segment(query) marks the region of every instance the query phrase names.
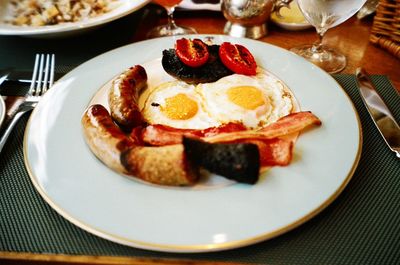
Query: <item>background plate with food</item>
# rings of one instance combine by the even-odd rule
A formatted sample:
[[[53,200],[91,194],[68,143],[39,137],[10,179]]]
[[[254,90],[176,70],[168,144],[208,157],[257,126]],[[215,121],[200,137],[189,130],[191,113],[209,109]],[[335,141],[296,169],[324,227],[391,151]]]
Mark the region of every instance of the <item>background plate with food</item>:
[[[129,14],[139,9],[148,3],[150,0],[119,0],[91,1],[85,0],[73,2],[61,0],[54,4],[54,1],[24,0],[0,0],[0,35],[12,35],[36,37],[58,37],[70,35],[83,32],[94,28]]]
[[[255,185],[232,182],[221,185],[196,185],[185,187],[167,187],[135,181],[111,170],[95,157],[86,144],[81,123],[82,116],[92,99],[101,101],[102,89],[114,78],[133,65],[150,65],[160,59],[163,51],[174,46],[176,38],[161,38],[128,45],[101,55],[81,65],[58,81],[44,97],[32,114],[26,132],[24,144],[26,163],[33,184],[46,201],[60,214],[81,228],[101,237],[123,244],[140,248],[171,252],[199,252],[223,250],[248,245],[277,236],[294,228],[311,218],[330,204],[343,190],[350,179],[357,165],[361,151],[361,135],[359,119],[350,100],[335,80],[320,69],[301,58],[280,48],[250,39],[237,39],[225,36],[207,36],[195,35],[187,38],[212,39],[213,43],[220,44],[224,42],[238,43],[248,48],[259,65],[284,82],[294,95],[301,110],[311,110],[322,122],[322,126],[301,134],[295,146],[293,159],[289,166],[271,168],[262,174]],[[152,51],[148,53],[139,52],[143,50]]]

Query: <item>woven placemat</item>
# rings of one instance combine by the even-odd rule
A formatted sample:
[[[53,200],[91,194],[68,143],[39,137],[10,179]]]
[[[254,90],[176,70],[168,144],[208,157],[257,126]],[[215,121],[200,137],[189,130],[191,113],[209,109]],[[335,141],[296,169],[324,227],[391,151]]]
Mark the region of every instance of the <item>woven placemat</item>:
[[[27,120],[27,116],[18,124],[0,156],[0,251],[83,255],[169,258],[244,262],[266,264],[400,264],[400,170],[400,161],[388,150],[369,117],[363,105],[356,88],[354,75],[334,75],[338,82],[342,85],[353,101],[359,113],[363,129],[363,150],[359,165],[352,179],[344,191],[330,206],[308,222],[293,230],[276,238],[250,246],[221,252],[196,254],[179,254],[154,252],[124,246],[97,237],[75,226],[57,214],[38,194],[31,183],[23,161],[23,135]],[[374,81],[384,99],[390,107],[396,119],[400,121],[400,97],[385,76],[372,76]]]

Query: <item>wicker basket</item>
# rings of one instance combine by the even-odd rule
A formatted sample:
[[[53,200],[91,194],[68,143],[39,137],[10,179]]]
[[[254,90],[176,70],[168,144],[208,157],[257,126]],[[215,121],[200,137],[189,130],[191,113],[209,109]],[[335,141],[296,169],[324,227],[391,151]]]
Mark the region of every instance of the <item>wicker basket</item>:
[[[370,41],[375,44],[385,49],[392,54],[398,58],[400,58],[400,0],[380,0],[375,15],[371,32]]]

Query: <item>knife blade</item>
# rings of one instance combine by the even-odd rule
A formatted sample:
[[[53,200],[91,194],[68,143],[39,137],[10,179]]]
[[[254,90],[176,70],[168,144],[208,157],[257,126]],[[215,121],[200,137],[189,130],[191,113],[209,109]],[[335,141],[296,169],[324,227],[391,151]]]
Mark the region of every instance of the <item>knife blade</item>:
[[[7,69],[0,70],[0,85],[5,81],[10,74],[11,72],[11,68],[7,68]]]
[[[0,77],[2,76],[1,73],[9,71],[9,73],[7,77],[6,77],[4,81],[6,82],[17,83],[26,84],[26,83],[30,84],[31,83],[32,71],[30,70],[22,70],[16,69],[9,68],[5,69],[0,69]],[[54,74],[54,79],[57,80],[59,79],[69,71],[72,67],[67,67],[61,68],[63,67],[57,67],[61,69],[56,69],[55,73]]]
[[[391,150],[396,153],[397,157],[400,158],[400,128],[389,109],[380,96],[373,85],[367,72],[361,68],[356,69],[356,77],[359,90],[362,100],[375,124],[386,143]]]
[[[31,83],[31,81],[32,71],[26,71],[16,70],[9,74],[9,75],[6,80],[8,82],[26,83]]]
[[[4,96],[24,96],[27,92],[31,84],[32,70],[24,70],[12,68],[9,68],[5,69],[0,69],[0,78],[2,77],[1,73],[8,73],[6,70],[10,69],[8,76],[3,80],[3,84],[0,88],[0,94]],[[57,80],[64,76],[70,68],[65,66],[63,67],[57,67],[59,71],[54,73],[54,80]]]

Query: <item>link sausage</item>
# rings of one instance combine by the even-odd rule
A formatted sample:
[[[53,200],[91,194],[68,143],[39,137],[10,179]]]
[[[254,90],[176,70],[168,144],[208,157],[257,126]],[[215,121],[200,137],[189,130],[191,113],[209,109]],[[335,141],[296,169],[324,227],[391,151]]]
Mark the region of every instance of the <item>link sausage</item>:
[[[147,81],[147,74],[144,68],[139,65],[135,66],[131,67],[125,71],[113,81],[112,86],[109,92],[108,99],[111,115],[115,122],[125,131],[130,131],[134,127],[143,124],[143,118],[138,106],[138,99],[142,89],[146,87]]]
[[[162,185],[181,186],[194,184],[198,178],[199,174],[197,167],[193,165],[189,165],[184,153],[184,149],[181,144],[159,147],[141,146],[133,138],[129,137],[115,124],[106,108],[101,105],[97,104],[89,107],[85,112],[82,118],[82,123],[85,139],[91,150],[99,160],[112,169],[119,173],[127,175],[131,175],[142,180],[156,184]]]
[[[120,160],[121,152],[135,145],[134,141],[126,136],[121,130],[113,121],[107,109],[101,105],[97,104],[89,107],[85,112],[81,120],[86,141],[92,151],[102,162],[115,171],[122,173],[127,173],[127,170],[121,165]]]

